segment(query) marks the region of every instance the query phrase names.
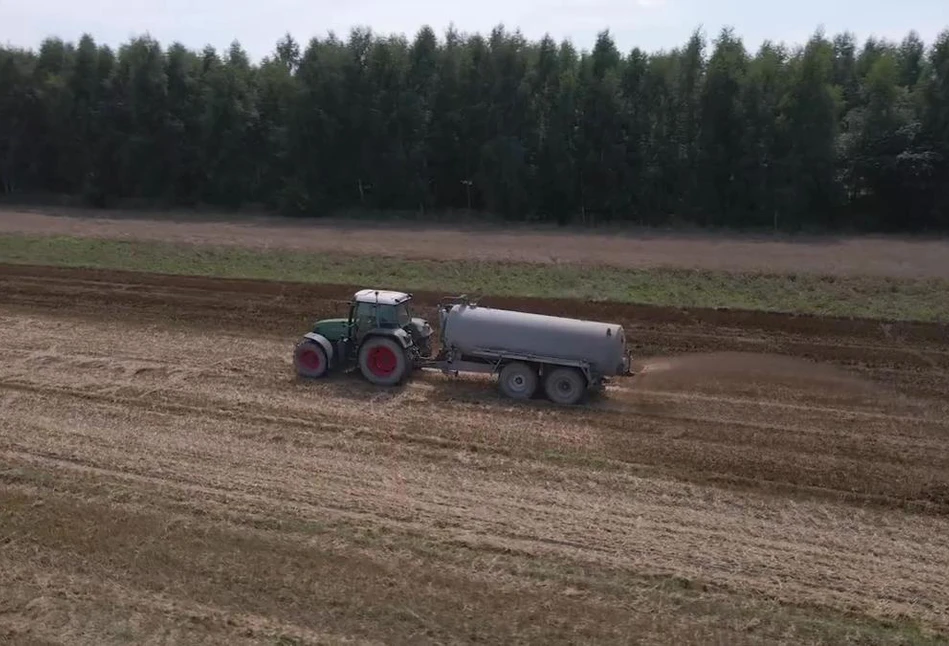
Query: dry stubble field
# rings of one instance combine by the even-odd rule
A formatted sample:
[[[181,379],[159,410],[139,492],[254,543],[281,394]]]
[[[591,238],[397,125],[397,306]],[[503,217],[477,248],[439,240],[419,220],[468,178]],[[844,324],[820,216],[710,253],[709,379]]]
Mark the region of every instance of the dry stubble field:
[[[348,288],[0,265],[0,638],[16,643],[721,643],[942,643],[949,635],[949,359],[944,327],[582,303],[492,299],[492,304],[623,322],[630,330],[643,374],[615,385],[585,408],[566,410],[501,400],[488,380],[422,375],[398,391],[376,390],[352,375],[309,384],[292,378],[289,349],[311,319],[335,314]],[[422,314],[430,316],[435,294],[420,294]]]

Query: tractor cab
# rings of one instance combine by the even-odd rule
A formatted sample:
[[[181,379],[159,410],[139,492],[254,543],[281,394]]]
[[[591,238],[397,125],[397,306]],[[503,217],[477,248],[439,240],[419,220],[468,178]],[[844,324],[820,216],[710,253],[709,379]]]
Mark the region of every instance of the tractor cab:
[[[400,292],[365,289],[356,293],[350,306],[349,317],[350,339],[359,341],[368,333],[377,329],[405,329],[413,322],[409,312],[408,305],[412,298],[410,294]]]
[[[407,333],[416,352],[421,359],[431,357],[431,338],[434,331],[425,319],[413,317],[410,307],[412,294],[394,291],[365,289],[356,293],[350,307],[349,320],[349,339],[358,346],[367,335],[389,330],[397,334],[401,331]]]

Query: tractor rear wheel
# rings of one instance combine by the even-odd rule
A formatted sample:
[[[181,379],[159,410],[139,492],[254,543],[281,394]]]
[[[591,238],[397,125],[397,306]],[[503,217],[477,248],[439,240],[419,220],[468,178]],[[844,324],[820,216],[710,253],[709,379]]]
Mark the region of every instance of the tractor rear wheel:
[[[296,371],[301,377],[310,378],[319,378],[324,376],[329,368],[326,353],[318,343],[307,340],[298,344],[294,353],[294,363]]]
[[[409,362],[406,353],[402,347],[392,339],[384,337],[373,337],[364,342],[359,352],[359,367],[364,377],[371,383],[381,386],[392,386],[400,383],[409,374]]]
[[[548,399],[557,404],[564,405],[575,405],[584,397],[586,388],[586,379],[580,371],[574,368],[564,367],[558,367],[551,371],[545,378],[544,387]]]
[[[506,365],[501,371],[499,377],[499,386],[503,394],[512,399],[526,400],[532,398],[537,389],[538,381],[538,374],[531,366],[522,362],[513,362]]]

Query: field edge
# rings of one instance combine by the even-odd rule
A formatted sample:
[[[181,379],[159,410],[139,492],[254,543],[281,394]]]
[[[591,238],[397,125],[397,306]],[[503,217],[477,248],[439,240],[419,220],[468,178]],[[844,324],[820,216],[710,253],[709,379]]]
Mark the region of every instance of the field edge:
[[[340,253],[315,253],[280,249],[268,250],[222,245],[86,238],[56,235],[36,236],[0,234],[0,264],[143,272],[173,276],[196,276],[292,283],[373,286],[419,292],[474,293],[494,297],[516,297],[549,300],[575,300],[680,309],[759,312],[887,322],[949,323],[949,281],[936,278],[895,278],[722,272],[691,269],[625,269],[598,265],[509,263],[490,261],[405,260],[394,257],[370,257]]]
[[[839,334],[875,338],[897,336],[938,342],[944,341],[949,330],[949,324],[939,321],[896,320],[854,316],[838,316],[796,312],[781,312],[723,307],[697,307],[658,305],[594,299],[479,294],[480,301],[499,308],[524,308],[538,313],[574,317],[584,316],[582,310],[614,313],[646,324],[659,323],[676,323],[757,329],[780,329],[787,332],[814,334]],[[365,284],[302,281],[156,272],[155,271],[0,262],[0,277],[106,283],[122,282],[133,285],[183,287],[203,290],[221,287],[233,291],[282,297],[317,298],[345,302]],[[415,301],[427,305],[434,305],[442,298],[453,295],[447,291],[407,289]]]

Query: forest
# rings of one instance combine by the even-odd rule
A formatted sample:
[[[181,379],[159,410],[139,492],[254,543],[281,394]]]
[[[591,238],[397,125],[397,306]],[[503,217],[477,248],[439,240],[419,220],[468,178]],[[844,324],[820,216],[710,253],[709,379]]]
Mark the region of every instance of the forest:
[[[75,43],[50,36],[36,49],[0,48],[0,191],[8,199],[37,194],[73,196],[90,206],[107,207],[129,201],[149,205],[237,207],[251,205],[305,217],[352,211],[465,213],[465,217],[587,225],[617,224],[787,230],[924,232],[949,230],[949,29],[928,45],[913,31],[900,42],[816,31],[806,43],[787,45],[768,42],[752,52],[730,28],[709,39],[698,29],[684,45],[667,51],[619,50],[607,29],[588,50],[546,37],[536,42],[500,25],[484,36],[448,30],[441,38],[427,26],[413,36],[379,34],[355,27],[344,40],[332,33],[302,44],[287,35],[258,63],[235,41],[226,51],[192,50],[176,42],[165,46],[148,36],[134,37],[114,50],[85,34]]]

